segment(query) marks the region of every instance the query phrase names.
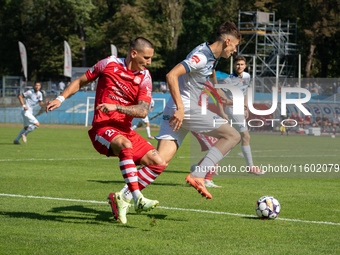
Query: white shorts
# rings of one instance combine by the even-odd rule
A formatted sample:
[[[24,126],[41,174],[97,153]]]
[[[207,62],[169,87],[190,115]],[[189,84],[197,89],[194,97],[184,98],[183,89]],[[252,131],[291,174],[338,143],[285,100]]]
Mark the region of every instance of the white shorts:
[[[246,120],[244,115],[233,115],[233,106],[226,106],[225,108],[225,112],[228,116],[230,121],[231,121],[232,119],[232,123],[230,122],[230,126],[231,124],[237,131],[241,133],[247,131],[248,131],[247,124]]]
[[[147,115],[146,117],[141,120],[145,123],[149,123],[149,119]]]
[[[28,127],[29,125],[38,123],[38,121],[33,114],[32,111],[28,110],[26,112],[23,108],[21,112],[21,113],[23,117],[24,127]]]
[[[205,133],[210,132],[217,129],[222,125],[226,123],[221,117],[214,113],[208,110],[206,115],[202,115],[200,107],[195,110],[191,110],[186,112],[183,120],[181,128],[177,131],[173,131],[174,126],[170,127],[169,121],[173,115],[176,109],[172,108],[166,107],[163,113],[163,121],[162,119],[159,135],[155,137],[158,140],[176,140],[179,147],[184,139],[186,135],[189,131],[193,131],[197,133]]]

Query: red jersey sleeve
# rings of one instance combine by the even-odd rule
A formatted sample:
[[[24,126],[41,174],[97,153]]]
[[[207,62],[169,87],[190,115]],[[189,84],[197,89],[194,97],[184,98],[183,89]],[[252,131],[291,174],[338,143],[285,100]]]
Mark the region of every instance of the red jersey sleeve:
[[[151,102],[152,94],[152,81],[151,76],[148,70],[145,69],[145,75],[142,81],[139,86],[140,86],[140,89],[138,94],[137,101],[142,100],[140,101],[145,101],[149,103]]]
[[[99,77],[100,77],[108,63],[109,63],[109,59],[110,57],[107,58],[102,60],[101,60],[95,64],[92,68],[88,69],[85,74],[86,74],[87,78],[91,81],[95,80]]]

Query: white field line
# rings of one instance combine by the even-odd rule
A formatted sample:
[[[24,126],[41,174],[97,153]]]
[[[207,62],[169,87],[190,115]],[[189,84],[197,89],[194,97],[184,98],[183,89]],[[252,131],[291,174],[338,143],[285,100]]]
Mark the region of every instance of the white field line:
[[[87,200],[74,199],[60,198],[47,197],[35,196],[29,196],[12,194],[8,194],[0,193],[0,196],[14,197],[27,198],[44,199],[48,200],[69,201],[74,202],[89,203],[102,204],[106,204],[108,203],[103,201]],[[182,208],[168,207],[158,206],[158,208],[168,210],[187,211],[203,213],[216,214],[233,216],[257,218],[257,216],[251,215],[224,212],[212,211],[205,210],[191,209]],[[335,225],[340,226],[340,223],[329,222],[317,221],[311,221],[295,219],[277,218],[276,220],[290,221],[294,222],[309,223],[318,224]]]
[[[41,159],[37,159],[33,158],[29,159],[0,159],[0,162],[9,162],[26,161],[60,161],[77,160],[101,160],[114,159],[118,159],[118,157],[109,157],[105,158],[59,158]]]

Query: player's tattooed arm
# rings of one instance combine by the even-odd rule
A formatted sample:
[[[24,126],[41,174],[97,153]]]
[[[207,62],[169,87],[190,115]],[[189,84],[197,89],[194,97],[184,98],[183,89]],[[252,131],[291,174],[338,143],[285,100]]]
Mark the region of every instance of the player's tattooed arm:
[[[98,105],[96,109],[101,111],[105,113],[107,113],[111,111],[117,111],[123,113],[132,117],[141,118],[145,118],[147,115],[149,111],[149,107],[150,103],[143,101],[139,100],[137,105],[125,106],[113,104],[107,104],[105,103]]]
[[[133,117],[141,118],[145,118],[147,115],[149,111],[149,107],[150,103],[147,103],[149,102],[139,100],[137,105],[129,106],[127,106],[117,105],[117,111]]]

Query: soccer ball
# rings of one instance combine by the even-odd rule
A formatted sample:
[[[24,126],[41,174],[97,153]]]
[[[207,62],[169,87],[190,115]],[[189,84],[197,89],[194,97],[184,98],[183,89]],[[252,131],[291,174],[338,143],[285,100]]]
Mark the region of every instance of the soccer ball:
[[[260,219],[275,219],[279,215],[281,207],[277,199],[271,196],[264,196],[257,200],[255,207],[255,211],[257,215]]]

